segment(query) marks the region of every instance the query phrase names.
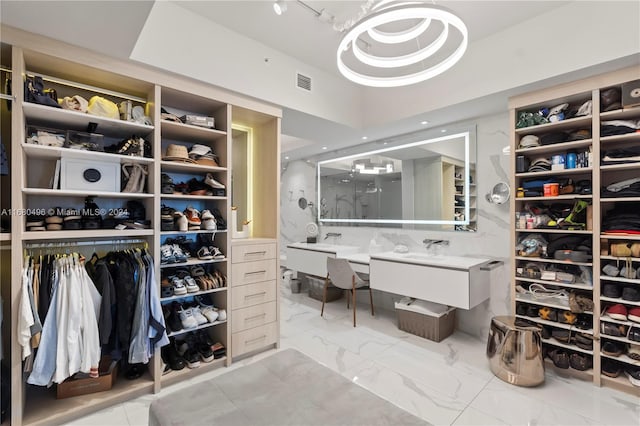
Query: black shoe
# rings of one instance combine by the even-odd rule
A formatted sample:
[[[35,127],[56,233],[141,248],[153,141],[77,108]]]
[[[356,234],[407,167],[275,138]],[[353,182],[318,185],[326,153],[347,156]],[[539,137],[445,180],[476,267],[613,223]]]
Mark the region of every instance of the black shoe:
[[[66,209],[64,213],[63,222],[63,229],[68,230],[77,230],[82,229],[82,225],[81,221],[82,217],[79,210],[75,209]]]
[[[640,328],[634,327],[633,326],[629,332],[628,338],[631,340],[640,342]]]
[[[140,220],[144,220],[146,216],[146,210],[144,206],[140,201],[135,200],[131,200],[127,202],[127,210],[129,214],[129,219],[135,221]]]
[[[176,308],[180,305],[178,304],[173,304],[169,310],[169,314],[167,318],[167,322],[168,326],[173,332],[177,332],[183,329],[182,324],[182,323],[177,312],[176,313]]]
[[[182,370],[185,366],[185,362],[183,358],[179,356],[176,350],[175,346],[173,342],[168,345],[163,347],[161,351],[163,361],[173,370],[176,371]]]
[[[622,371],[620,364],[610,359],[602,358],[602,374],[606,375],[606,376],[614,378],[619,376]]]
[[[571,368],[580,371],[585,371],[592,368],[592,359],[590,355],[576,353],[572,353],[569,358],[569,364]]]
[[[96,203],[94,202],[93,197],[85,197],[85,203],[84,207],[82,211],[82,229],[100,229],[102,226],[102,220],[101,211]]]
[[[516,306],[516,314],[519,315],[525,316],[527,308],[525,304],[521,303],[517,303]]]
[[[166,194],[172,194],[174,193],[175,185],[172,179],[168,174],[162,172],[161,177],[161,193]]]
[[[627,286],[623,288],[622,293],[622,299],[625,300],[636,302],[640,301],[640,291],[636,288],[629,286]]]
[[[606,297],[613,298],[620,298],[622,294],[621,288],[618,285],[610,283],[606,283],[603,287],[602,295]]]
[[[216,222],[216,226],[217,230],[226,230],[227,228],[227,224],[220,211],[216,208],[215,208],[210,212],[214,215]]]

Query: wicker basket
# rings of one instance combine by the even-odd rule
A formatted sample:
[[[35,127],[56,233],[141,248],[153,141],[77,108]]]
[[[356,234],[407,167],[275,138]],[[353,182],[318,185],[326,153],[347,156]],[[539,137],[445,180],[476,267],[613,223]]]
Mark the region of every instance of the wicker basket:
[[[434,341],[439,342],[452,334],[455,327],[455,308],[450,309],[448,312],[439,317],[435,316],[431,316],[399,308],[396,308],[399,329],[418,336]]]
[[[309,288],[309,297],[317,300],[322,301],[325,282],[325,279],[323,278],[312,276],[307,276],[307,280]],[[327,290],[326,302],[331,302],[342,298],[343,294],[343,290],[334,286],[330,285]]]

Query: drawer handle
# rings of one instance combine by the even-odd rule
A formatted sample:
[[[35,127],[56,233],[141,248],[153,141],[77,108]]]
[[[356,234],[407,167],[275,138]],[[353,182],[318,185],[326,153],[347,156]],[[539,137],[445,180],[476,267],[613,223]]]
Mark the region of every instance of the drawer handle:
[[[249,317],[245,318],[245,322],[250,321],[261,318],[266,316],[266,313],[261,313],[263,314],[256,315]]]
[[[253,255],[266,254],[266,250],[262,251],[247,252],[243,255],[246,257],[247,256]]]
[[[259,274],[264,274],[268,271],[264,270],[260,270],[262,271],[247,272],[246,271],[245,276]]]
[[[245,299],[253,297],[258,297],[262,296],[266,294],[266,291],[265,291],[257,293],[243,296]]]
[[[250,344],[264,339],[268,336],[264,335],[263,335],[261,336],[253,339],[247,340],[245,340],[245,344]]]

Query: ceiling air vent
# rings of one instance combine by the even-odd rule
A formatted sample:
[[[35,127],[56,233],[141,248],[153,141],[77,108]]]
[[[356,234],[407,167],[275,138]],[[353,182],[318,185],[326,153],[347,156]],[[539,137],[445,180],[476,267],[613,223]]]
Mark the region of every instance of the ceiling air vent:
[[[298,88],[308,91],[311,91],[311,77],[303,75],[304,74],[298,73],[297,74],[297,81],[296,83]]]

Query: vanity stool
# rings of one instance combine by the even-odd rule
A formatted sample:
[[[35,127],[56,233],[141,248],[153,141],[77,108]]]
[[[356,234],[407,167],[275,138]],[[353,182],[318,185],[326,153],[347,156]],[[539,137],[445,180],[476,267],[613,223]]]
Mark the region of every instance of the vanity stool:
[[[488,338],[486,352],[491,371],[499,378],[508,383],[520,386],[537,386],[545,381],[545,371],[540,331],[537,327],[516,325],[516,318],[511,316],[497,316],[492,318]]]

